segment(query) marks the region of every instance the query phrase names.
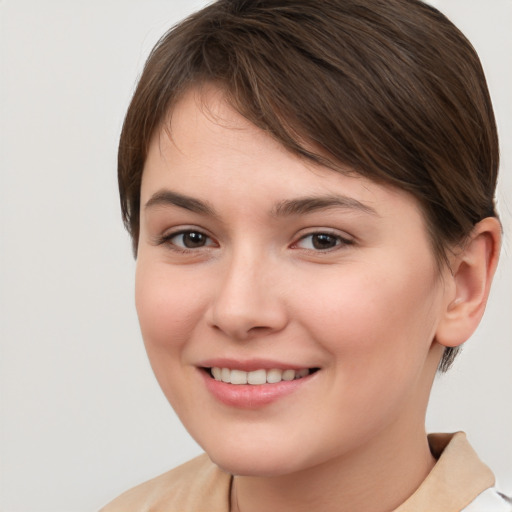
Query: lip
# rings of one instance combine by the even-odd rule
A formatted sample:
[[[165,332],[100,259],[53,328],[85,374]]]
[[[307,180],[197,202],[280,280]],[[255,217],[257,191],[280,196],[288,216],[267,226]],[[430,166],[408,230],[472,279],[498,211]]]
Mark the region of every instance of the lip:
[[[216,358],[203,361],[196,365],[199,367],[206,368],[218,367],[221,368],[226,368],[245,371],[248,372],[263,369],[267,370],[276,369],[280,369],[284,370],[288,369],[299,370],[305,368],[311,368],[311,366],[297,365],[266,359],[260,359],[242,360],[227,358]]]
[[[197,367],[209,392],[220,402],[231,407],[242,409],[257,409],[277,401],[291,394],[308,385],[318,372],[313,373],[305,377],[289,381],[283,381],[276,383],[257,385],[235,385],[215,380],[205,369],[213,367],[236,369],[249,372],[261,369],[269,370],[274,368],[299,370],[308,366],[296,365],[261,359],[246,361],[235,361],[231,359],[214,359],[204,361]]]

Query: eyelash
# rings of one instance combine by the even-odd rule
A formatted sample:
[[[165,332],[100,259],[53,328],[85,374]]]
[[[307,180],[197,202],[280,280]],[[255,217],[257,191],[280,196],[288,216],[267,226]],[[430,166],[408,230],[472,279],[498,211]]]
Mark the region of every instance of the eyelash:
[[[318,253],[327,253],[341,248],[344,246],[354,245],[354,241],[350,239],[341,236],[341,235],[327,231],[317,231],[306,234],[300,237],[298,241],[294,243],[292,247],[294,248],[312,251]],[[335,241],[335,245],[331,247],[325,248],[304,248],[299,246],[299,243],[306,240],[309,238],[313,239],[311,245],[314,245],[313,237],[325,237]]]
[[[189,253],[194,251],[198,249],[203,249],[208,248],[215,245],[215,243],[212,238],[208,235],[202,231],[197,229],[183,229],[178,231],[166,234],[162,236],[157,239],[157,245],[167,245],[174,251],[181,253]],[[204,245],[197,247],[185,247],[178,245],[172,241],[175,238],[180,236],[191,235],[191,234],[198,235],[205,238],[207,242],[208,240],[214,242],[214,243],[207,243]]]
[[[198,229],[183,229],[178,231],[166,234],[160,237],[156,241],[157,245],[166,245],[173,251],[184,254],[188,254],[200,249],[207,249],[217,244],[209,235]],[[347,246],[354,245],[354,241],[332,232],[318,230],[320,231],[311,232],[304,235],[291,245],[292,249],[311,251],[315,253],[328,253]],[[187,235],[198,235],[205,238],[205,245],[201,245],[196,247],[186,247],[179,245],[172,241],[177,237]],[[335,245],[331,247],[323,248],[314,247],[313,237],[326,237],[326,239],[334,240]],[[301,247],[300,243],[308,239],[310,237],[312,247]]]

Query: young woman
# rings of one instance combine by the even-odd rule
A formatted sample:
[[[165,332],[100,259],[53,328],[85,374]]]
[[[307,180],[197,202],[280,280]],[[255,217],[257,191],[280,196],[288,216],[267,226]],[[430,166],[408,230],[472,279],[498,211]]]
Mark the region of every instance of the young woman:
[[[266,510],[343,512],[512,510],[509,502],[494,489],[494,477],[466,442],[464,434],[428,436],[425,432],[425,413],[435,372],[448,370],[459,346],[471,336],[482,317],[499,254],[501,230],[494,206],[499,147],[491,103],[479,59],[465,37],[438,11],[416,0],[219,0],[182,22],[162,38],[150,56],[126,116],[119,148],[119,182],[124,218],[137,255],[136,301],[143,337],[154,372],[171,405],[206,454],[117,498],[104,511],[248,512]]]

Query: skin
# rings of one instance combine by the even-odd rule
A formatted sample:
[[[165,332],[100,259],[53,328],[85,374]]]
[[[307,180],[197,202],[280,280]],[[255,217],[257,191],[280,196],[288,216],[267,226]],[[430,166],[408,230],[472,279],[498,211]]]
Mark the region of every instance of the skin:
[[[435,340],[441,336],[445,345],[456,345],[464,334],[453,326],[461,305],[459,289],[473,296],[477,286],[469,282],[471,263],[453,262],[467,272],[457,282],[457,271],[437,268],[423,218],[415,199],[402,191],[314,165],[288,152],[268,135],[244,119],[225,102],[221,92],[213,87],[186,93],[173,110],[170,125],[153,136],[144,170],[141,192],[141,223],[136,278],[136,304],[146,349],[159,384],[188,431],[220,467],[235,475],[236,501],[243,512],[255,510],[392,510],[413,493],[434,465],[426,439],[424,421],[430,388],[444,347]],[[295,366],[320,369],[294,392],[257,409],[236,408],[219,402],[206,388],[201,363],[219,357],[245,361],[263,357]],[[491,237],[484,228],[474,253],[487,256],[484,275],[493,272],[498,235],[494,225]],[[297,199],[335,197],[340,204],[310,208],[297,208]],[[485,299],[489,288],[486,279],[480,293]]]

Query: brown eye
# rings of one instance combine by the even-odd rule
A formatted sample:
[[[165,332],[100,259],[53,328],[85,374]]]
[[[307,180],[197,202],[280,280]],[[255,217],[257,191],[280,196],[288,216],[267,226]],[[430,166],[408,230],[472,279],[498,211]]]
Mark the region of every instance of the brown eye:
[[[213,245],[213,241],[209,237],[203,233],[196,231],[184,231],[173,235],[168,238],[168,242],[174,245],[183,249],[195,249]]]
[[[303,237],[296,244],[298,248],[316,251],[326,251],[339,246],[353,244],[350,240],[345,239],[338,235],[320,232],[310,234]]]
[[[312,246],[316,249],[320,250],[325,249],[329,249],[334,247],[340,243],[338,238],[332,235],[326,234],[316,234],[311,236],[311,240]]]

